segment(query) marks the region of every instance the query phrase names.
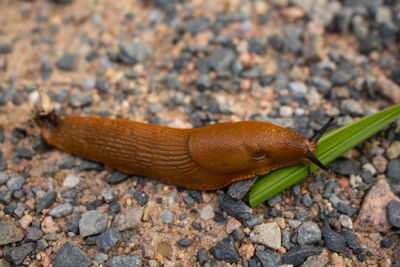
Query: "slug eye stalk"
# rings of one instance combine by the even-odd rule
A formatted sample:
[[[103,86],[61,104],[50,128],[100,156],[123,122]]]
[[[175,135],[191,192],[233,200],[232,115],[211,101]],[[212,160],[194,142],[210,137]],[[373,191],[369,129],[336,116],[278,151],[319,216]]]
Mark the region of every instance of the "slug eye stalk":
[[[337,118],[334,116],[332,116],[329,120],[314,136],[310,138],[310,140],[313,144],[317,144],[319,140],[322,136],[329,128],[332,125],[333,121]],[[311,151],[306,151],[305,154],[306,158],[316,165],[322,169],[327,170],[327,169],[318,159]]]
[[[317,144],[319,140],[322,136],[328,129],[332,124],[333,122],[336,118],[335,116],[332,116],[326,124],[313,136],[309,139],[315,144]]]

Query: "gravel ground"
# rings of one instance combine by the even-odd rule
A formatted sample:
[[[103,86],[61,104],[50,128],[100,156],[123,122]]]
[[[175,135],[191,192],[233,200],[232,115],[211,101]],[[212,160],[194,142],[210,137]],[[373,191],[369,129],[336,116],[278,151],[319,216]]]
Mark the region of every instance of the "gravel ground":
[[[61,116],[86,115],[129,119],[176,127],[196,127],[223,121],[258,120],[272,122],[310,136],[332,115],[338,115],[336,127],[400,102],[399,30],[400,22],[400,1],[260,0],[205,1],[201,0],[110,1],[44,0],[20,1],[2,0],[0,7],[0,265],[61,266],[233,266],[400,266],[400,120],[330,164],[333,172],[320,171],[255,208],[249,208],[245,192],[237,192],[248,184],[210,192],[192,191],[121,173],[48,147],[32,119],[39,102],[36,87],[45,87]]]

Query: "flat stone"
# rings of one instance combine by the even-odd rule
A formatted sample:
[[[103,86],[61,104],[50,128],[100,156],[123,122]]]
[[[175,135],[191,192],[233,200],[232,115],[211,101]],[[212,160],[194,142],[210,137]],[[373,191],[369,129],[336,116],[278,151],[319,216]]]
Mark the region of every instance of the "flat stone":
[[[52,191],[47,194],[46,195],[46,196],[41,199],[36,208],[36,212],[39,213],[43,210],[48,208],[53,204],[56,199],[57,195],[57,193],[53,191]]]
[[[119,48],[118,57],[119,60],[124,63],[129,65],[133,65],[144,61],[150,57],[152,53],[152,52],[151,48],[138,42],[132,41],[134,42],[129,42],[121,44]]]
[[[121,234],[116,227],[111,227],[101,234],[96,238],[96,244],[99,249],[103,252],[105,253],[109,251],[120,239],[121,238]]]
[[[209,249],[211,253],[217,261],[225,261],[229,263],[238,263],[239,259],[239,257],[235,249],[233,242],[233,237],[229,236],[224,239],[220,241],[217,245]]]
[[[387,207],[390,201],[395,200],[400,201],[398,197],[392,193],[388,184],[385,178],[379,178],[377,182],[370,190],[364,199],[360,210],[354,226],[355,230],[369,232],[386,232],[390,230],[392,226],[389,221],[387,214]]]
[[[63,187],[66,188],[74,188],[77,184],[78,186],[79,180],[80,182],[79,178],[73,175],[66,175],[68,176],[64,179],[63,183]]]
[[[120,231],[122,231],[134,228],[140,223],[143,214],[143,210],[136,209],[134,208],[122,214],[117,215],[114,222],[116,227]]]
[[[387,167],[387,176],[390,181],[396,183],[400,184],[400,159],[391,159]]]
[[[268,251],[258,251],[255,253],[260,262],[263,267],[267,267],[270,266],[270,267],[274,266],[278,266],[282,264],[282,260],[280,255],[276,252],[267,250]]]
[[[388,213],[388,218],[391,224],[395,227],[400,228],[400,201],[393,200],[391,201],[390,201],[387,207]]]
[[[215,216],[215,212],[214,211],[213,206],[212,206],[208,204],[202,208],[200,212],[200,218],[204,220],[208,220],[213,218]]]
[[[298,230],[298,243],[301,245],[312,244],[317,242],[322,238],[321,231],[319,227],[315,222],[309,221],[310,222],[306,222],[302,223]]]
[[[325,242],[325,246],[332,251],[340,253],[343,252],[345,247],[346,241],[344,237],[334,231],[333,231],[328,222],[328,221],[325,220],[323,224],[322,231],[322,236]]]
[[[79,222],[79,230],[81,237],[85,237],[101,233],[106,229],[108,220],[107,216],[106,216],[98,211],[94,210],[92,210],[84,213],[81,218]]]
[[[21,190],[24,183],[25,183],[25,179],[24,179],[20,177],[13,177],[7,181],[7,188],[12,191]]]
[[[72,243],[68,242],[59,250],[54,258],[52,263],[54,267],[87,267],[91,265],[91,260],[85,255],[83,251],[76,247],[75,247]]]
[[[18,227],[17,226],[13,221],[1,221],[0,224],[0,246],[6,245],[12,243],[18,242],[22,240],[24,238],[24,234],[23,230]]]
[[[56,61],[56,65],[59,69],[67,71],[72,71],[76,70],[76,68],[78,61],[79,58],[77,54],[67,53],[61,57],[61,58]]]
[[[250,179],[240,181],[233,183],[228,187],[228,191],[227,194],[231,196],[231,198],[239,200],[243,199],[246,194],[248,193],[255,182],[258,178],[259,177],[255,177]]]
[[[53,208],[49,211],[49,214],[50,216],[59,218],[64,217],[72,213],[73,209],[73,208],[70,203],[65,203],[65,204],[57,206]]]
[[[36,247],[34,243],[29,242],[16,247],[12,247],[8,249],[4,252],[4,258],[15,265],[17,265],[21,264],[28,255],[34,251]]]
[[[250,238],[253,242],[257,243],[262,244],[270,248],[278,250],[280,248],[281,244],[281,232],[279,227],[277,223],[275,222],[271,222],[273,223],[266,223],[255,226],[253,230],[250,234]]]
[[[286,264],[291,264],[295,266],[298,266],[302,264],[308,257],[321,254],[322,250],[321,248],[310,245],[305,245],[301,246],[296,246],[291,249],[285,254],[283,258],[283,262]]]
[[[227,214],[236,218],[240,220],[244,220],[250,218],[251,214],[252,214],[253,210],[244,203],[243,201],[231,198],[227,193],[225,197],[220,200],[220,203],[222,208]]]
[[[112,256],[109,260],[107,260],[106,266],[109,267],[140,267],[142,264],[141,259],[135,256],[123,255]]]

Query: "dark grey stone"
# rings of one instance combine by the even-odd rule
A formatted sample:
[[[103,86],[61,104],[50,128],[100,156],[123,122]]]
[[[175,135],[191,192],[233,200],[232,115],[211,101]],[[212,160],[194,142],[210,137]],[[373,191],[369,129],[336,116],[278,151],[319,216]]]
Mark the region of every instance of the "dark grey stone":
[[[309,194],[306,194],[302,196],[302,201],[305,206],[309,208],[311,207],[313,203],[311,198]]]
[[[108,220],[107,216],[106,216],[100,212],[95,210],[92,210],[85,212],[82,216],[79,222],[79,230],[81,237],[85,237],[101,233],[106,229]]]
[[[118,256],[114,256],[109,259],[106,264],[107,267],[140,267],[142,264],[141,259],[135,256],[121,255],[116,255]]]
[[[161,80],[161,82],[164,84],[167,89],[177,89],[181,87],[181,82],[179,77],[178,74],[174,73],[167,73]]]
[[[251,208],[246,205],[243,201],[234,199],[232,198],[227,194],[222,198],[220,198],[220,204],[223,210],[229,215],[234,217],[238,219],[244,220],[249,219],[253,211]]]
[[[13,191],[11,190],[0,190],[0,203],[5,204],[3,205],[8,205],[11,201],[12,199]]]
[[[228,187],[228,191],[227,194],[231,196],[231,198],[239,200],[243,199],[250,190],[253,185],[258,178],[259,177],[255,177],[250,179],[240,181],[233,183]]]
[[[76,68],[78,61],[79,58],[77,54],[67,53],[65,53],[61,58],[56,61],[56,65],[59,69],[67,71],[72,71],[76,70]]]
[[[302,245],[312,244],[318,242],[321,238],[321,231],[317,224],[313,222],[309,221],[310,222],[305,222],[301,224],[298,230],[298,234],[297,239],[299,244]]]
[[[349,205],[344,202],[340,201],[337,205],[336,207],[338,211],[345,214],[350,217],[357,213],[358,213],[358,208],[353,207]]]
[[[194,190],[188,190],[189,195],[193,198],[194,201],[198,203],[202,203],[203,201],[202,195],[200,191]]]
[[[32,159],[32,152],[28,149],[24,147],[20,146],[18,146],[14,148],[14,152],[17,153],[14,155],[20,158],[28,159],[28,160]]]
[[[400,159],[392,159],[387,166],[387,176],[389,180],[395,183],[399,183],[400,185]]]
[[[97,80],[95,84],[95,88],[101,93],[106,93],[108,91],[109,87],[108,80],[106,79],[101,79]]]
[[[16,247],[12,247],[8,249],[4,252],[4,258],[8,261],[16,265],[17,265],[21,264],[28,255],[34,251],[36,247],[34,243],[25,243],[20,246]]]
[[[24,179],[21,177],[13,177],[7,181],[7,188],[12,191],[14,191],[21,190],[24,183],[25,183],[25,179]]]
[[[125,180],[129,177],[129,175],[118,171],[114,172],[111,176],[108,181],[108,183],[112,184],[116,184],[121,182]]]
[[[43,234],[43,232],[35,227],[28,227],[26,230],[26,238],[27,240],[36,241],[42,238]]]
[[[77,215],[71,219],[68,223],[68,230],[76,234],[80,233],[79,232],[79,222],[81,218],[81,214],[79,214]]]
[[[334,86],[343,86],[347,84],[351,79],[351,75],[349,73],[342,71],[334,71],[331,75],[330,80]]]
[[[381,247],[386,248],[388,248],[392,246],[396,241],[396,234],[395,236],[394,234],[390,236],[381,241]]]
[[[256,253],[255,253],[260,262],[263,267],[273,267],[281,265],[283,263],[280,255],[277,253],[276,252],[267,250],[268,251],[256,251]]]
[[[249,228],[251,229],[255,228],[253,227],[260,224],[263,222],[263,218],[261,217],[252,217],[248,219],[244,222],[244,226]]]
[[[183,27],[183,30],[190,33],[195,34],[195,35],[205,31],[209,28],[209,23],[207,19],[203,18],[196,18],[198,19],[194,19],[185,23]]]
[[[205,248],[201,248],[197,253],[197,259],[200,264],[203,264],[207,262],[208,260],[208,254],[206,249]]]
[[[67,156],[67,157],[63,159],[59,166],[60,169],[70,169],[74,167],[76,157],[74,156]]]
[[[59,250],[54,258],[52,263],[54,267],[87,267],[91,265],[91,260],[85,255],[83,251],[76,247],[75,247],[72,243],[68,242]]]
[[[70,203],[66,203],[61,205],[53,207],[49,212],[49,215],[53,217],[59,218],[64,217],[72,213],[73,209],[73,208]]]
[[[134,197],[140,206],[142,206],[146,204],[148,200],[148,197],[146,193],[142,191],[138,191],[140,190],[134,192]]]
[[[49,192],[46,196],[41,199],[36,208],[36,212],[39,213],[43,210],[48,208],[54,203],[55,199],[56,201],[57,193],[53,191],[51,192]]]
[[[101,234],[96,238],[96,244],[99,249],[103,252],[105,253],[109,251],[120,239],[121,238],[121,234],[117,228],[113,227],[111,227]]]
[[[327,220],[325,220],[322,227],[322,235],[325,242],[325,246],[332,251],[340,253],[343,252],[345,247],[346,241],[344,237],[338,233],[333,231]]]
[[[133,65],[144,61],[150,57],[152,53],[151,48],[147,46],[137,42],[133,41],[134,42],[128,42],[120,45],[118,54],[117,56],[120,61],[124,63],[129,65]]]
[[[400,201],[393,200],[391,201],[390,201],[387,207],[388,215],[389,220],[391,224],[395,227],[400,228]]]
[[[200,73],[197,78],[196,81],[196,88],[202,91],[206,90],[207,89],[211,88],[213,81],[213,79],[207,74]]]
[[[78,172],[87,171],[95,170],[96,171],[101,171],[103,170],[103,166],[99,163],[87,160],[82,160],[81,164],[78,167],[77,165],[77,170]]]
[[[347,246],[351,249],[352,249],[355,254],[357,255],[363,252],[364,250],[361,246],[358,241],[352,233],[348,231],[344,230],[339,233],[345,238]]]
[[[291,249],[285,254],[283,258],[283,262],[286,264],[293,264],[294,266],[298,266],[302,264],[308,257],[321,254],[322,250],[321,248],[310,245],[305,245],[301,246],[296,246]]]
[[[331,170],[339,174],[344,175],[358,174],[359,172],[359,168],[357,164],[352,160],[344,157],[340,157],[335,160],[327,165],[328,168],[333,169]]]
[[[178,245],[182,247],[189,247],[191,244],[191,240],[188,238],[183,238],[178,241]]]
[[[76,108],[80,108],[84,107],[89,106],[93,103],[93,99],[91,95],[87,95],[73,94],[69,99],[69,105],[72,107]]]
[[[6,43],[2,43],[1,45],[0,43],[0,54],[8,54],[12,52],[12,47],[11,45]]]
[[[229,68],[236,57],[235,53],[231,50],[226,48],[221,48],[213,51],[207,58],[207,62],[210,68],[219,73],[224,71],[228,69]]]
[[[225,261],[229,263],[238,263],[239,259],[239,257],[235,249],[233,242],[233,239],[230,235],[222,240],[215,246],[209,249],[211,253],[217,261]]]

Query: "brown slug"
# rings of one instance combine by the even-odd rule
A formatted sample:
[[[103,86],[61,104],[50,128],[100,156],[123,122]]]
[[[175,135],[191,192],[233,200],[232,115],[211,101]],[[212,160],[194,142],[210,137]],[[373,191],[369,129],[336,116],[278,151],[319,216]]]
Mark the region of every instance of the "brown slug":
[[[167,127],[126,120],[91,117],[69,117],[61,120],[52,112],[38,113],[37,120],[46,142],[59,149],[93,161],[99,162],[123,172],[130,174],[157,179],[162,182],[192,189],[203,190],[214,190],[227,186],[233,182],[268,173],[273,170],[287,166],[313,163],[324,169],[323,164],[314,156],[319,139],[332,123],[333,117],[322,128],[319,132],[309,139],[294,131],[265,122],[251,121],[212,124],[201,128],[181,129]]]

